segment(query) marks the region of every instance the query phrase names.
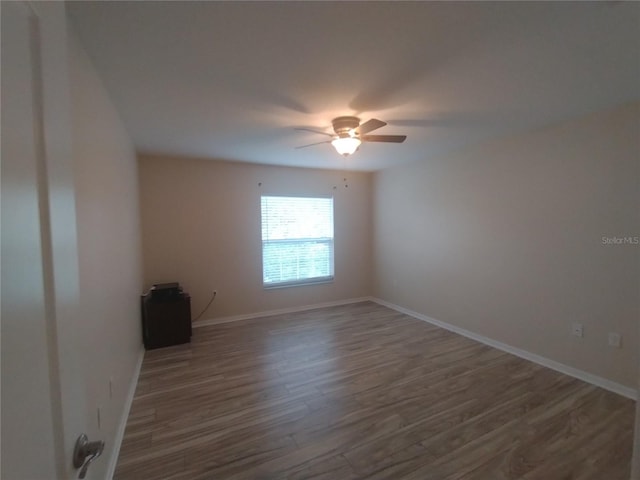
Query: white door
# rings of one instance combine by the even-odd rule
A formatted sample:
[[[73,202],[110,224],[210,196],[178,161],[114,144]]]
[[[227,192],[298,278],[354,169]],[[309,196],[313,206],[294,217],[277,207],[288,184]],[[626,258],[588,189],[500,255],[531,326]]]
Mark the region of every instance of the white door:
[[[71,466],[74,442],[87,423],[85,369],[87,354],[82,348],[82,335],[78,315],[78,276],[74,196],[71,163],[68,80],[66,54],[66,22],[63,2],[1,2],[2,87],[1,190],[1,321],[1,476],[6,480],[65,479],[76,478],[78,471]]]

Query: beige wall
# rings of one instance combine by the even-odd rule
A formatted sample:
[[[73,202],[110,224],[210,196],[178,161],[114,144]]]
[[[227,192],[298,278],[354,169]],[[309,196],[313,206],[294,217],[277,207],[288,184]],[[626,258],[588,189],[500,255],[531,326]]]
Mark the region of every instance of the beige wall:
[[[414,311],[631,387],[637,388],[639,293],[639,245],[603,246],[602,237],[640,236],[639,205],[640,107],[637,103],[583,117],[560,125],[495,142],[444,157],[379,172],[374,176],[374,295]],[[607,333],[613,331],[623,334],[623,349],[607,347]],[[571,322],[584,323],[584,339],[570,336]]]
[[[192,297],[192,315],[197,317],[209,300],[213,290],[218,290],[217,298],[201,319],[209,319],[334,301],[371,295],[371,174],[255,165],[200,159],[176,158],[141,155],[139,159],[140,171],[145,289],[155,283],[178,281]],[[335,250],[335,281],[327,284],[265,290],[262,286],[260,211],[260,195],[269,195],[334,196]]]
[[[137,163],[132,144],[102,84],[88,58],[75,40],[70,38],[70,75],[72,99],[72,111],[80,289],[80,306],[83,324],[81,347],[86,357],[89,419],[86,432],[92,439],[102,439],[107,441],[103,458],[93,464],[89,471],[90,478],[105,478],[117,428],[122,416],[128,391],[142,347],[139,305],[139,295],[142,288],[141,237],[139,216]],[[101,407],[101,428],[97,424],[97,406]],[[112,398],[109,389],[109,378],[113,379]]]

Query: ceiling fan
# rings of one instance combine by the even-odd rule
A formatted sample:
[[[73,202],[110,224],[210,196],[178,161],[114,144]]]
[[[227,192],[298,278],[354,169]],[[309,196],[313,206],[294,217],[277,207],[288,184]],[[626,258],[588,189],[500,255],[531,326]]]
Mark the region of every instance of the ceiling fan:
[[[388,124],[378,119],[371,119],[361,124],[359,118],[352,116],[342,116],[334,119],[332,124],[335,134],[331,134],[317,130],[306,128],[297,128],[296,130],[308,131],[328,136],[333,139],[296,147],[298,149],[327,143],[331,143],[340,154],[346,156],[353,154],[363,142],[372,142],[401,143],[405,141],[406,135],[366,135],[370,132]]]

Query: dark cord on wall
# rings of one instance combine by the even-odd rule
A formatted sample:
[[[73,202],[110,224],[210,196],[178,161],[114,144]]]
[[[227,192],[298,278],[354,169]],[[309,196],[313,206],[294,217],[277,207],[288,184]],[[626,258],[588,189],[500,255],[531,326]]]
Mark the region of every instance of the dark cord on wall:
[[[207,310],[210,306],[214,300],[217,294],[217,291],[214,290],[213,294],[210,300],[206,306],[198,316],[193,320],[194,322],[200,319],[201,317]]]

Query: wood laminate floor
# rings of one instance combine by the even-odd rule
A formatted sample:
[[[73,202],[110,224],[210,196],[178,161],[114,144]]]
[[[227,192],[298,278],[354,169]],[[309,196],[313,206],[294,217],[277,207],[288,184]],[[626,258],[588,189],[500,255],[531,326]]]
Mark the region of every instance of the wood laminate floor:
[[[196,328],[191,344],[146,352],[115,475],[115,480],[296,479],[537,480],[629,480],[635,403],[628,399],[369,302],[349,305]]]

